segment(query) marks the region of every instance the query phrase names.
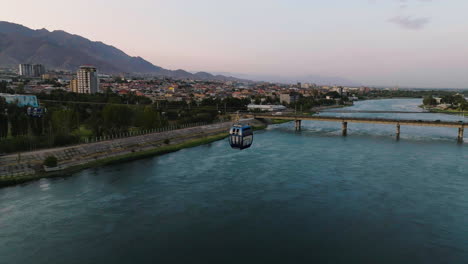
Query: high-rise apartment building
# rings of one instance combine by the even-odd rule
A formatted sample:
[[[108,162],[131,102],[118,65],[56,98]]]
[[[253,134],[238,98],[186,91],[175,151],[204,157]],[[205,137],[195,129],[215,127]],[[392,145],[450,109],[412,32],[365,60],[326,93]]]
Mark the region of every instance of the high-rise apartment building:
[[[31,64],[19,64],[19,73],[21,76],[25,76],[28,77],[32,76],[33,72],[33,68]]]
[[[33,73],[34,77],[41,77],[44,73],[45,75],[45,67],[41,64],[34,64],[33,67]]]
[[[81,66],[77,73],[78,87],[78,93],[86,93],[90,94],[98,92],[99,86],[99,80],[97,70],[95,67],[91,66]]]
[[[19,73],[21,76],[28,77],[41,77],[41,75],[45,73],[45,67],[41,64],[19,64]]]

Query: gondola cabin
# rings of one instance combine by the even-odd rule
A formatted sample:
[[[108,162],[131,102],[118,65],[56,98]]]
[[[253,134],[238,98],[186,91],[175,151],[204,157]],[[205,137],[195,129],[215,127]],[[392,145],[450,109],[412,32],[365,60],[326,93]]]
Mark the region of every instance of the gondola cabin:
[[[253,130],[251,126],[247,125],[239,124],[235,124],[237,125],[232,126],[229,132],[229,142],[231,147],[235,149],[239,149],[242,150],[248,148],[252,145],[253,139]]]

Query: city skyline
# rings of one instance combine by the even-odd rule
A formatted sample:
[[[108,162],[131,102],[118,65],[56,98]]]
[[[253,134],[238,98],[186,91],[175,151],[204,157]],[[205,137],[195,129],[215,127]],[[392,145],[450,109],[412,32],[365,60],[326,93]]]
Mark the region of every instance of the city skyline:
[[[225,1],[149,1],[139,0],[129,3],[122,1],[89,1],[90,5],[73,5],[77,12],[64,12],[64,1],[50,0],[39,3],[31,1],[5,4],[4,20],[25,25],[35,29],[62,30],[117,47],[132,56],[140,56],[159,66],[171,69],[184,69],[190,71],[225,72],[250,76],[268,76],[275,75],[294,79],[305,75],[336,76],[364,85],[433,88],[467,88],[468,51],[466,32],[468,19],[462,15],[468,4],[459,0],[449,3],[433,0],[361,0],[344,3],[333,1],[244,1],[229,2]]]

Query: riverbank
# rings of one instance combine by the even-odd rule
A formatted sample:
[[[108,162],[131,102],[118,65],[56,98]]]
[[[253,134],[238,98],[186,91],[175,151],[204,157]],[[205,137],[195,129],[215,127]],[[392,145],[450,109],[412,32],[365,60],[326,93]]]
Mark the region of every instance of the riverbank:
[[[281,124],[285,123],[290,122],[292,121],[290,120],[275,119],[271,120],[271,124]]]
[[[352,106],[354,105],[331,105],[329,106],[320,106],[311,108],[311,112],[313,113],[320,112],[325,110],[332,109],[343,108]]]
[[[68,176],[81,170],[89,168],[103,166],[115,163],[139,159],[174,152],[186,148],[194,147],[223,139],[228,135],[227,131],[231,125],[230,121],[218,124],[172,131],[109,141],[76,146],[67,148],[51,149],[27,153],[22,153],[21,158],[22,161],[18,162],[13,155],[1,157],[0,170],[0,187],[9,186],[18,184],[43,178],[60,177]],[[45,156],[46,157],[52,155],[58,158],[60,166],[65,169],[53,172],[44,172],[41,166]],[[264,129],[266,125],[258,121],[252,121],[255,130]],[[12,172],[8,173],[8,168],[13,168]]]
[[[124,162],[155,156],[161,155],[181,150],[182,149],[194,147],[206,144],[226,138],[228,134],[226,133],[220,133],[220,134],[192,140],[188,140],[183,143],[164,146],[148,150],[138,151],[129,153],[114,157],[110,157],[97,160],[87,163],[69,167],[61,171],[49,172],[40,171],[35,174],[30,175],[18,176],[4,179],[0,179],[0,187],[10,186],[44,178],[62,177],[71,176],[71,174],[78,172],[85,169],[104,166],[122,162]]]
[[[433,107],[429,107],[422,105],[419,106],[419,107],[432,113],[439,113],[453,115],[461,115],[468,116],[468,112],[464,112],[452,109],[442,109]]]

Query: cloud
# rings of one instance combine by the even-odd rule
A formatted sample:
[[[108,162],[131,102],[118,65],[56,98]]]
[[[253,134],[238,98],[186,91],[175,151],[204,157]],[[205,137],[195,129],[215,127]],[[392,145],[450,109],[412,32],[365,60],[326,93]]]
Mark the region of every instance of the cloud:
[[[424,17],[418,18],[414,18],[410,16],[397,16],[390,19],[389,18],[389,22],[391,22],[405,29],[414,30],[420,30],[424,28],[430,21],[430,18]]]

